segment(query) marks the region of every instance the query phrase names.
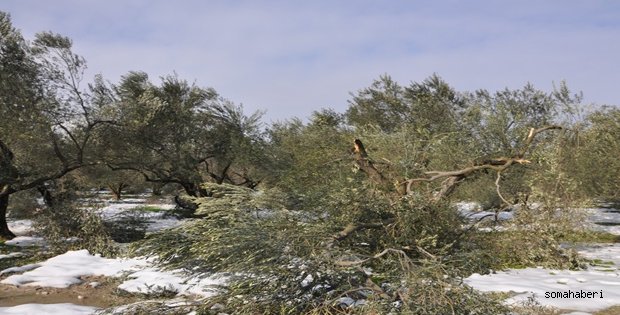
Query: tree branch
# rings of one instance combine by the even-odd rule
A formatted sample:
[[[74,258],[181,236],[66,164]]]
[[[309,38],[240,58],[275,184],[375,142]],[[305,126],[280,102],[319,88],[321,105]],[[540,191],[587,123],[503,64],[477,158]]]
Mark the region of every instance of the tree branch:
[[[405,180],[404,182],[399,183],[399,185],[406,185],[406,194],[412,194],[412,184],[419,182],[431,182],[443,178],[448,178],[442,184],[442,189],[435,197],[436,201],[450,194],[456,186],[467,177],[475,172],[483,170],[493,170],[499,173],[516,164],[528,164],[532,162],[524,158],[534,139],[537,135],[548,130],[563,129],[559,126],[552,125],[543,127],[537,129],[531,128],[522,148],[514,157],[503,157],[487,160],[469,167],[458,170],[450,171],[431,171],[425,172],[426,177]],[[506,200],[499,194],[501,199]]]
[[[347,225],[344,229],[340,231],[336,234],[332,236],[333,241],[339,241],[343,240],[352,234],[360,230],[369,229],[376,229],[385,227],[395,222],[395,218],[391,218],[385,220],[381,222],[367,223],[356,223],[358,224],[351,223]]]

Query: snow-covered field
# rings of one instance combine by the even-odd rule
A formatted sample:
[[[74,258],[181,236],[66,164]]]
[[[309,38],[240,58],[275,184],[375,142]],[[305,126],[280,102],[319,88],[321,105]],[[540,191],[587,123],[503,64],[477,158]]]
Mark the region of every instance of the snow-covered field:
[[[585,249],[579,253],[587,253],[587,257],[598,259],[605,257],[610,259],[604,261],[615,262],[608,265],[591,267],[586,270],[573,271],[569,270],[554,270],[539,268],[512,269],[488,275],[475,274],[465,279],[465,283],[478,290],[488,292],[492,291],[511,292],[516,294],[508,299],[506,303],[525,303],[532,295],[541,305],[554,307],[564,310],[587,312],[593,312],[620,304],[620,271],[618,267],[620,263],[620,245],[614,243],[613,245],[595,246]]]
[[[508,292],[514,295],[505,301],[510,304],[526,302],[531,296],[542,306],[555,307],[563,311],[584,315],[620,304],[620,244],[590,244],[581,246],[577,251],[583,256],[598,262],[586,270],[573,271],[569,270],[554,270],[539,268],[511,269],[487,275],[474,274],[464,280],[469,285],[478,290],[486,292]],[[586,210],[590,213],[588,220],[592,229],[608,232],[620,236],[620,211],[609,208],[593,208]],[[461,207],[462,211],[471,211],[470,208]]]

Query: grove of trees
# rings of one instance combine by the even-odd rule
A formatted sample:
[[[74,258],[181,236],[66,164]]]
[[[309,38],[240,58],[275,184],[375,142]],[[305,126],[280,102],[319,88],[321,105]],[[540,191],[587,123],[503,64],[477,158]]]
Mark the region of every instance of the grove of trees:
[[[185,204],[190,203],[195,218],[179,228],[149,235],[134,248],[136,254],[157,256],[163,265],[199,272],[221,272],[231,274],[230,285],[203,306],[206,313],[215,302],[230,310],[258,314],[293,313],[335,314],[356,305],[361,313],[377,314],[391,312],[427,314],[509,313],[508,309],[494,298],[474,291],[461,283],[461,277],[504,267],[537,265],[580,268],[579,258],[558,246],[567,235],[581,230],[578,207],[598,200],[617,201],[620,197],[620,110],[616,107],[588,107],[562,83],[550,94],[528,84],[516,90],[462,92],[456,90],[437,75],[403,86],[386,74],[353,94],[344,114],[331,109],[316,110],[308,120],[294,118],[267,126],[259,112],[249,114],[210,88],[199,87],[171,74],[154,84],[145,72],[129,72],[116,84],[101,77],[83,78],[86,61],[72,51],[71,39],[47,31],[25,40],[8,15],[0,11],[0,238],[14,238],[7,224],[12,195],[36,190],[50,210],[60,192],[60,184],[72,176],[84,179],[74,189],[110,188],[120,198],[125,187],[173,187]],[[454,205],[459,201],[476,201],[492,212],[513,211],[516,217],[511,223],[467,221]],[[486,232],[477,228],[481,224],[505,224],[509,227]]]

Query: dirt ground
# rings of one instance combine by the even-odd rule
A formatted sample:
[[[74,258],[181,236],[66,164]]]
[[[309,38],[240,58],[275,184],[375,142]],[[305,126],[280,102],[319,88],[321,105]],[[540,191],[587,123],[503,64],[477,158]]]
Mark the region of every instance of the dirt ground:
[[[88,277],[82,277],[83,282],[68,288],[51,288],[45,287],[23,286],[18,287],[11,285],[0,284],[0,307],[8,307],[22,304],[31,303],[51,304],[52,303],[71,303],[79,305],[92,306],[104,308],[107,307],[128,304],[140,300],[139,297],[122,292],[117,289],[119,283],[117,279],[98,276],[90,276]],[[95,282],[100,283],[94,287],[89,284]]]

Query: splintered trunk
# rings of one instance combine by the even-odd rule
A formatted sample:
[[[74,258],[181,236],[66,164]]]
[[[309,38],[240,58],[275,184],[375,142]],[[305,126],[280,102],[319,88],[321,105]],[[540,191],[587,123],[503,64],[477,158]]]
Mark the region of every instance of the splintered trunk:
[[[8,227],[8,226],[6,218],[9,201],[9,194],[4,194],[6,195],[0,195],[0,238],[3,238],[7,240],[12,239],[17,235],[13,234]]]

